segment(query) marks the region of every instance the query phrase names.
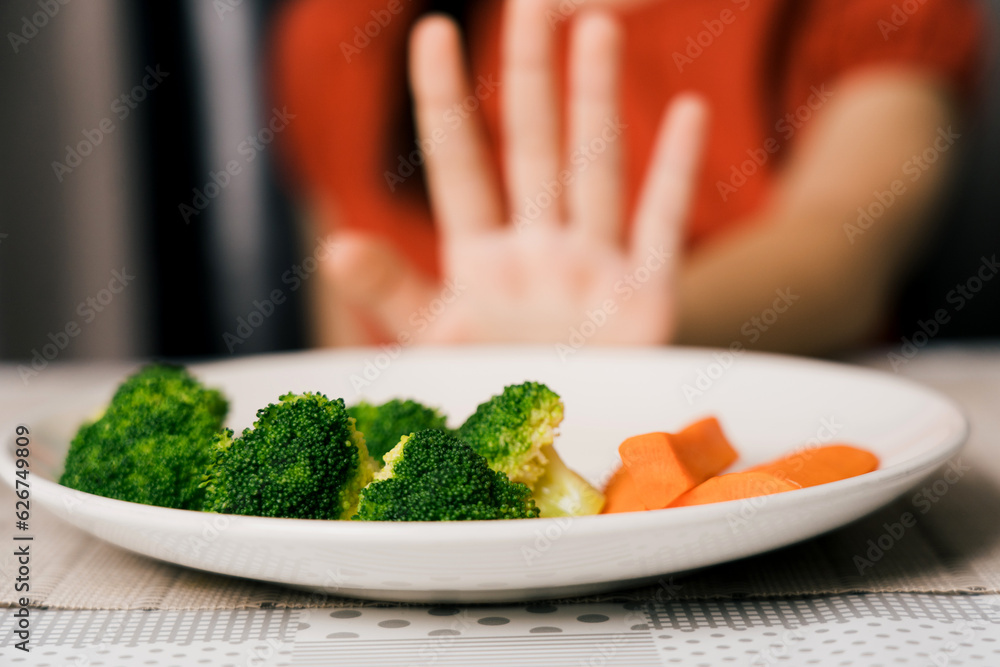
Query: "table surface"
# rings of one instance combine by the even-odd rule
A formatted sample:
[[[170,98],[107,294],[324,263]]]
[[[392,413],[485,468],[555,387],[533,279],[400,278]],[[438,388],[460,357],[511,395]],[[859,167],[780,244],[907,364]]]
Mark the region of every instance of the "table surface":
[[[32,651],[27,654],[13,648],[14,620],[10,611],[0,616],[0,652],[9,664],[85,667],[119,665],[390,665],[694,665],[800,665],[874,667],[880,665],[1000,665],[1000,595],[859,594],[787,599],[715,601],[672,601],[669,596],[650,602],[543,604],[490,606],[210,611],[97,611],[31,610]],[[973,434],[966,451],[995,480],[1000,481],[1000,412],[1000,346],[928,348],[899,366],[896,372],[941,390],[958,402],[969,416]],[[54,365],[25,384],[12,364],[0,366],[0,421],[15,420],[62,392],[68,395],[91,383],[120,377],[129,367],[119,363]],[[853,359],[868,366],[891,370],[886,350]]]

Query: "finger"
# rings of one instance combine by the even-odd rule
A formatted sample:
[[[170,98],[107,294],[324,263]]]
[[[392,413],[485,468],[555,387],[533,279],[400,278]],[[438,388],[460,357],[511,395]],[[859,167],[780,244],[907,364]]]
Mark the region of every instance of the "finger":
[[[548,3],[537,0],[510,0],[507,5],[506,23],[503,33],[503,79],[505,88],[502,103],[506,179],[511,215],[528,217],[533,222],[552,222],[559,219],[558,203],[547,193],[543,194],[545,185],[555,182],[559,171],[559,135],[553,66],[553,34],[546,17]]]
[[[700,165],[707,122],[707,106],[703,99],[690,93],[678,97],[671,105],[661,123],[649,168],[642,189],[636,214],[631,253],[639,261],[655,251],[659,256],[676,257],[677,252],[693,193],[697,171]]]
[[[603,242],[614,243],[620,239],[622,214],[622,156],[620,137],[614,128],[618,114],[620,60],[622,33],[620,24],[607,13],[586,13],[577,20],[571,38],[570,73],[570,164],[577,165],[579,155],[588,160],[585,168],[579,169],[569,190],[569,219],[582,230]]]
[[[438,16],[422,20],[413,31],[410,46],[410,78],[415,100],[417,128],[420,137],[434,147],[425,154],[430,199],[436,218],[445,234],[471,233],[498,226],[503,219],[503,208],[496,177],[489,155],[483,130],[476,115],[459,115],[454,109],[472,95],[463,58],[458,29],[451,20]]]
[[[333,251],[323,264],[323,273],[338,295],[364,315],[375,319],[393,339],[412,328],[411,319],[430,303],[436,292],[434,285],[415,270],[388,244],[365,234],[343,232],[336,235]]]

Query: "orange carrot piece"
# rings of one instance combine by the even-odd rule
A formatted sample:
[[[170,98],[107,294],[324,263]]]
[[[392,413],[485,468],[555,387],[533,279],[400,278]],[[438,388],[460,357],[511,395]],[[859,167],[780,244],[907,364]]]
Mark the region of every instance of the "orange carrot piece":
[[[676,435],[681,452],[681,458],[695,477],[705,480],[721,473],[739,458],[737,453],[724,434],[720,424],[715,417],[709,417],[690,424]]]
[[[677,434],[655,432],[627,438],[620,446],[619,450],[624,468],[631,479],[641,501],[647,509],[660,509],[666,507],[684,493],[725,469],[737,458],[736,452],[725,438],[717,421],[713,417],[695,423]]]
[[[665,507],[683,493],[702,481],[693,477],[680,458],[675,439],[672,434],[657,432],[630,437],[620,445],[619,450],[624,468],[631,479],[642,503],[646,509],[660,509]]]
[[[738,472],[714,477],[693,488],[675,500],[669,507],[683,507],[750,498],[793,490],[800,487],[793,483],[762,472]]]
[[[800,450],[770,462],[753,467],[748,470],[767,473],[798,484],[805,488],[852,477],[874,471],[879,467],[879,458],[869,451],[844,444],[837,444]]]
[[[606,484],[604,491],[606,500],[602,514],[641,511],[647,510],[639,496],[630,476],[624,467],[620,467],[613,474]]]

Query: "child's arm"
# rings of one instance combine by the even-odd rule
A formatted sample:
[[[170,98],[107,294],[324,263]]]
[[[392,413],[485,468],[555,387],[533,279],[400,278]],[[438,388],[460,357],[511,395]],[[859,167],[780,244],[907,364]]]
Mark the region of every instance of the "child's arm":
[[[947,178],[948,168],[959,148],[947,95],[933,80],[911,71],[887,68],[856,75],[832,88],[834,94],[816,116],[786,167],[771,204],[748,226],[709,245],[685,262],[678,285],[678,343],[724,346],[737,342],[754,348],[806,353],[828,352],[870,339],[886,316],[899,281],[920,248]],[[777,302],[782,313],[765,313]],[[783,300],[776,291],[787,292]]]

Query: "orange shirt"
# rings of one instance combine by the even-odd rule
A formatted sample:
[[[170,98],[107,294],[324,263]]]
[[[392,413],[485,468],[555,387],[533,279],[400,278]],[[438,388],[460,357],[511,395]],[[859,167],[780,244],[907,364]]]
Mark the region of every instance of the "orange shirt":
[[[629,210],[633,207],[649,159],[655,131],[667,102],[678,92],[693,89],[709,100],[712,113],[709,139],[688,228],[689,247],[744,221],[765,202],[782,160],[815,113],[828,101],[832,83],[853,70],[870,65],[897,63],[921,68],[940,76],[961,96],[969,95],[976,75],[980,14],[973,0],[668,0],[625,15],[626,41],[621,113]],[[285,6],[275,25],[272,76],[276,103],[296,116],[282,137],[290,173],[306,192],[336,202],[339,220],[350,228],[366,230],[392,242],[405,256],[428,272],[437,270],[434,230],[426,198],[419,189],[398,187],[397,177],[408,179],[413,144],[400,156],[398,123],[409,117],[400,109],[406,100],[402,64],[407,34],[423,5],[420,0],[296,0]],[[502,84],[499,62],[500,0],[481,0],[469,23],[472,75],[481,79],[481,108],[492,142],[497,145]]]

